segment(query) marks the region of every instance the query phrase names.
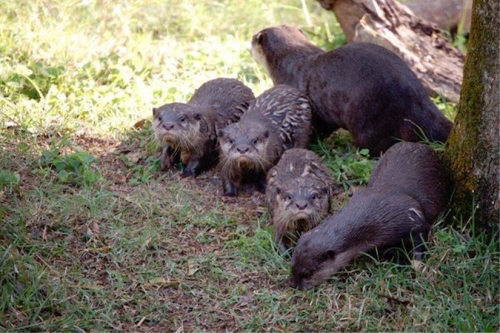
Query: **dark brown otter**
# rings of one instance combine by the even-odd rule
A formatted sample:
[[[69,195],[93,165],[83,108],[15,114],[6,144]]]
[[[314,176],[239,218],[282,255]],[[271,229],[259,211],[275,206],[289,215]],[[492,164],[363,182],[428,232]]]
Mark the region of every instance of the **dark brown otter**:
[[[224,195],[235,196],[242,181],[251,181],[256,183],[261,191],[265,188],[266,175],[269,169],[276,164],[285,150],[293,148],[304,148],[308,146],[311,132],[311,109],[308,98],[301,92],[295,88],[284,85],[277,85],[258,96],[238,122],[230,125],[219,132],[219,140],[221,152],[220,173],[223,184]]]
[[[400,142],[394,145],[382,156],[374,169],[368,185],[365,189],[356,191],[348,204],[335,214],[328,217],[317,227],[301,236],[293,253],[290,285],[295,288],[304,289],[310,288],[322,282],[344,267],[358,255],[379,248],[402,247],[412,250],[414,259],[419,260],[423,257],[424,244],[433,223],[446,206],[450,195],[450,184],[448,176],[440,160],[429,146],[424,144]]]
[[[359,147],[368,148],[374,156],[386,150],[400,139],[413,142],[421,141],[425,137],[431,141],[446,141],[452,126],[451,122],[443,116],[429,98],[423,86],[416,76],[397,55],[381,46],[369,43],[354,43],[326,52],[309,42],[300,31],[290,26],[283,25],[265,29],[254,35],[252,41],[252,53],[255,59],[265,66],[275,84],[287,84],[302,90],[310,98],[313,110],[313,126],[320,132],[330,133],[340,127],[346,129],[352,134],[355,144]]]
[[[222,78],[217,78],[201,85],[196,91],[188,103],[174,103],[166,104],[158,108],[153,108],[153,128],[156,139],[163,144],[161,159],[161,170],[170,168],[179,161],[186,166],[181,176],[196,176],[201,171],[217,163],[218,159],[217,131],[225,127],[229,124],[238,121],[243,113],[254,98],[253,91],[236,79]]]
[[[295,148],[286,151],[282,156],[277,165],[270,170],[267,177],[266,202],[274,228],[275,240],[282,252],[287,251],[296,241],[301,234],[315,227],[328,215],[331,201],[331,194],[332,178],[330,170],[326,167],[319,156],[310,150],[299,148]]]

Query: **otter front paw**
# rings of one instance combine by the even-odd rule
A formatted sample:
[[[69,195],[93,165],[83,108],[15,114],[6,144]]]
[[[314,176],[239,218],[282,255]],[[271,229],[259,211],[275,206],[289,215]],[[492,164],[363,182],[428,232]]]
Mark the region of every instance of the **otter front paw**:
[[[224,192],[223,195],[226,196],[236,196],[237,194],[237,186],[233,182],[226,180],[225,179],[223,188]]]
[[[175,162],[174,160],[173,151],[171,147],[170,146],[166,146],[162,149],[162,153],[160,159],[161,163],[161,167],[160,165],[162,171],[169,169],[173,167]]]
[[[190,177],[196,177],[198,173],[198,171],[197,169],[199,165],[200,164],[198,160],[193,160],[195,161],[190,161],[186,166],[184,170],[181,174],[182,179],[183,178]]]
[[[262,179],[261,179],[256,183],[256,187],[257,191],[263,194],[265,194],[266,193],[267,183],[265,178]]]

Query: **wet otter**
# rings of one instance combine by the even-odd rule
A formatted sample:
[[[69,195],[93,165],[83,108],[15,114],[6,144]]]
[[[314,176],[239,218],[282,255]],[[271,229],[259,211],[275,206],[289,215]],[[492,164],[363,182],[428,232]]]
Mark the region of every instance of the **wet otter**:
[[[348,204],[335,214],[328,217],[317,227],[301,236],[293,253],[290,285],[295,288],[310,288],[322,282],[344,267],[359,254],[379,248],[404,247],[412,250],[414,259],[421,260],[425,242],[433,222],[444,209],[449,199],[450,191],[450,182],[442,164],[432,149],[426,144],[400,142],[394,145],[382,156],[373,171],[369,183],[366,188],[355,192]]]
[[[320,132],[330,133],[340,127],[349,130],[357,147],[368,148],[373,157],[386,150],[400,139],[413,142],[421,141],[423,136],[432,141],[446,141],[452,126],[451,122],[443,116],[429,98],[423,86],[416,76],[398,56],[383,47],[369,43],[354,43],[326,52],[309,42],[300,31],[290,26],[283,25],[264,29],[252,37],[252,53],[257,62],[262,63],[269,73],[275,84],[287,84],[302,90],[310,98],[313,110],[313,126]]]
[[[311,109],[308,98],[301,92],[295,88],[284,85],[278,85],[261,94],[250,104],[249,108],[241,118],[239,122],[229,125],[218,133],[221,152],[220,173],[223,184],[224,196],[235,196],[242,181],[251,181],[257,183],[259,190],[264,190],[267,171],[276,164],[284,151],[293,148],[304,148],[308,146],[311,130]]]
[[[217,162],[218,153],[216,131],[239,119],[254,97],[252,90],[236,79],[224,78],[218,78],[204,83],[196,91],[188,103],[174,103],[166,104],[158,108],[153,108],[153,128],[156,139],[163,144],[161,159],[161,169],[164,170],[173,167],[174,163],[181,161],[185,167],[182,176],[197,176],[200,171],[209,167]]]
[[[275,240],[282,252],[284,252],[293,245],[300,234],[315,227],[328,215],[331,201],[331,191],[332,179],[331,172],[323,163],[320,157],[315,153],[309,150],[300,148],[295,148],[286,151],[282,156],[277,165],[270,170],[267,177],[266,202],[274,228]]]

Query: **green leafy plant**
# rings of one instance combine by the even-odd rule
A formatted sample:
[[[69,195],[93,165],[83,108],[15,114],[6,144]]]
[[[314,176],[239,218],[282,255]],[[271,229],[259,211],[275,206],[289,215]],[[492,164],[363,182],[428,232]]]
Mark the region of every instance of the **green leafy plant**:
[[[7,170],[0,170],[0,189],[5,188],[11,188],[18,185],[20,181],[20,176],[18,173]]]
[[[51,86],[60,82],[60,76],[66,71],[65,67],[61,65],[57,66],[45,66],[44,63],[31,61],[25,66],[17,67],[18,71],[11,73],[8,77],[3,80],[0,79],[0,91],[4,96],[8,96],[16,92],[25,96],[30,99],[39,100],[44,98],[48,92]]]
[[[160,161],[158,157],[150,156],[145,160],[146,164],[144,165],[135,163],[128,158],[125,154],[121,154],[120,157],[124,164],[130,168],[130,170],[133,174],[132,178],[128,181],[130,185],[134,186],[141,182],[146,182],[152,179],[152,178],[156,172],[160,171]]]
[[[376,160],[370,158],[368,149],[359,149],[354,147],[349,139],[343,136],[333,137],[333,141],[326,142],[319,140],[312,147],[319,155],[323,157],[325,165],[330,168],[335,181],[341,184],[346,189],[354,185],[363,185],[367,184],[370,177],[371,171],[376,162]]]
[[[93,170],[92,165],[97,162],[97,159],[93,156],[82,150],[69,154],[61,156],[60,152],[56,150],[44,150],[39,160],[40,165],[42,168],[49,167],[55,170],[59,182],[64,184],[83,185],[91,185],[102,178],[98,171]]]

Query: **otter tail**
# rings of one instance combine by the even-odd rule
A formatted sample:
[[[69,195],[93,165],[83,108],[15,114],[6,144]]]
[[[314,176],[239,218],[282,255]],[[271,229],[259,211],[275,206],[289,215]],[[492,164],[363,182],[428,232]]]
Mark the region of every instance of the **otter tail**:
[[[424,105],[415,106],[414,110],[410,112],[411,118],[404,119],[404,123],[401,129],[401,138],[405,141],[417,142],[421,141],[442,142],[446,142],[451,130],[453,123],[444,116],[430,100]]]

